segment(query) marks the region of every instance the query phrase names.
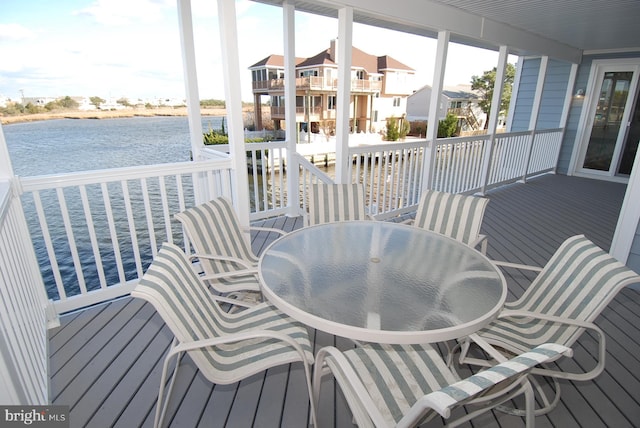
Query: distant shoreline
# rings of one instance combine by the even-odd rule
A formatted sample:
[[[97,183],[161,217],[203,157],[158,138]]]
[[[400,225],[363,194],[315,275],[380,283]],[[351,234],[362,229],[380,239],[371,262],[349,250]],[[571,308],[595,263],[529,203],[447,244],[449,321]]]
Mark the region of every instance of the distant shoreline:
[[[134,117],[180,116],[187,116],[187,107],[181,107],[173,108],[171,107],[149,108],[114,110],[100,110],[86,111],[74,110],[55,112],[30,114],[11,116],[0,116],[0,121],[3,125],[17,123],[47,120],[62,119],[104,119]],[[226,116],[226,108],[201,108],[201,116]],[[242,111],[253,111],[253,107],[245,107]]]

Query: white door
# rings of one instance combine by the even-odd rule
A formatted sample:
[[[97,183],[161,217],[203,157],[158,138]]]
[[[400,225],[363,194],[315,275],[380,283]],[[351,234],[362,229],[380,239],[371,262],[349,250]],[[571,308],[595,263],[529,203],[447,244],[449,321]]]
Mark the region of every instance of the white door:
[[[584,132],[580,141],[580,150],[576,167],[578,174],[625,181],[629,177],[640,137],[640,103],[637,103],[638,95],[638,78],[640,74],[640,59],[615,62],[604,62],[594,61],[588,86],[582,120]]]

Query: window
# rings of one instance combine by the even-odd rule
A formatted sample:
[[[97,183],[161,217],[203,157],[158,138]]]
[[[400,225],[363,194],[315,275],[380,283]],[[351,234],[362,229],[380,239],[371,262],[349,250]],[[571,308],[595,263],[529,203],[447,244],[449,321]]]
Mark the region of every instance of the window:
[[[327,105],[328,106],[327,109],[330,110],[335,110],[336,108],[336,96],[328,96]]]
[[[365,78],[365,71],[363,70],[357,70],[356,73],[356,78],[362,80],[366,79]]]
[[[400,107],[401,103],[401,98],[399,97],[394,97],[393,100],[393,106],[396,107]]]

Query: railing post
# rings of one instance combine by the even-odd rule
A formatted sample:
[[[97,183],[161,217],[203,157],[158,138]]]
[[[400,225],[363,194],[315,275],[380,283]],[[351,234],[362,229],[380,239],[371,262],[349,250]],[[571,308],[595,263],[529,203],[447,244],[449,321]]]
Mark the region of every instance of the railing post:
[[[336,120],[336,173],[335,181],[338,183],[347,183],[349,179],[350,169],[350,160],[348,156],[349,131],[351,84],[351,63],[353,23],[353,9],[349,7],[343,7],[338,12],[339,39],[340,46],[338,53],[338,79],[337,102],[338,112]]]
[[[439,109],[442,93],[450,33],[449,31],[441,31],[438,35],[436,58],[434,69],[434,74],[431,97],[429,104],[429,112],[426,135],[426,138],[429,143],[428,149],[425,154],[422,181],[422,189],[431,189],[433,185],[433,179],[437,148],[437,134],[439,119]]]
[[[500,111],[505,74],[508,57],[508,47],[504,45],[499,48],[498,64],[496,68],[496,75],[495,79],[489,120],[488,121],[488,128],[489,138],[485,147],[485,155],[483,160],[482,173],[482,187],[480,193],[484,195],[488,184],[492,154]]]
[[[526,183],[527,174],[528,168],[530,163],[534,145],[537,125],[541,103],[548,62],[548,56],[542,56],[541,60],[533,103],[529,126],[529,129],[531,133],[528,147],[527,156],[522,174],[522,182]]]
[[[288,171],[286,183],[287,189],[287,215],[293,217],[298,216],[300,207],[299,181],[299,165],[298,158],[294,154],[297,150],[296,96],[295,61],[295,8],[293,4],[289,2],[284,2],[282,6],[283,10],[284,64],[284,88],[285,106],[289,106],[285,109],[286,139],[287,143],[286,150],[286,158]]]
[[[226,59],[223,64],[225,100],[228,122],[229,148],[232,159],[234,172],[232,190],[235,207],[237,211],[240,223],[244,226],[249,226],[249,216],[250,212],[248,188],[248,176],[247,171],[242,110],[240,76],[238,45],[236,9],[234,0],[218,0],[218,20],[220,28],[222,57]]]

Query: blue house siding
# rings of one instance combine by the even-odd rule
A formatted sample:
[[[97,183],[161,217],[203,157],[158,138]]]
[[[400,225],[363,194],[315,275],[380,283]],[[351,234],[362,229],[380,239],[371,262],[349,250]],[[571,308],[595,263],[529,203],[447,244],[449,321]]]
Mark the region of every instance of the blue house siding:
[[[571,68],[571,64],[550,59],[545,80],[545,85],[542,97],[541,113],[538,122],[537,129],[558,128]],[[539,69],[541,62],[540,58],[525,58],[521,64],[519,88],[514,88],[517,94],[512,122],[511,131],[522,131],[528,129]],[[568,174],[572,154],[577,141],[578,127],[584,105],[584,98],[574,96],[572,99],[562,144],[559,155],[557,172],[561,174]],[[630,58],[636,58],[640,56],[640,50],[635,52],[589,55],[585,55],[578,68],[573,93],[580,89],[586,91],[593,61],[598,60]],[[627,265],[636,272],[640,273],[640,223],[635,230],[634,240],[628,257]]]

